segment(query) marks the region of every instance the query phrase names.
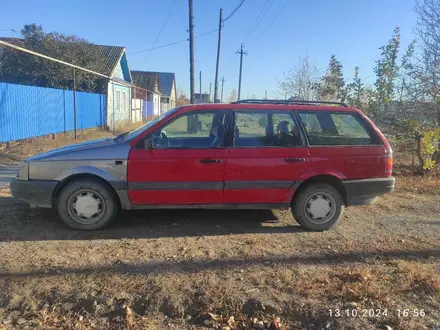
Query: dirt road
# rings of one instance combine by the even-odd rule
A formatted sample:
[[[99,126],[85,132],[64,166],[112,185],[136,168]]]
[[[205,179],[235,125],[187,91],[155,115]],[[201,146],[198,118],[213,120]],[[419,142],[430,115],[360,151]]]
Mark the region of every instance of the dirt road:
[[[18,165],[15,164],[11,165],[4,165],[0,164],[0,188],[3,188],[9,186],[9,182],[11,179],[17,175],[19,170]]]
[[[346,209],[344,218],[338,227],[323,233],[305,232],[298,228],[289,211],[205,211],[199,210],[123,212],[116,224],[107,230],[95,232],[77,232],[64,227],[52,210],[32,210],[11,198],[7,190],[3,190],[0,199],[0,319],[5,327],[24,327],[33,325],[43,328],[109,329],[136,328],[160,329],[219,328],[226,326],[242,329],[269,324],[276,330],[277,318],[289,329],[379,329],[389,325],[394,329],[440,329],[440,196],[398,192],[381,198],[372,206]],[[423,317],[419,313],[401,314],[406,310],[423,310]],[[352,314],[335,317],[338,311]],[[374,308],[379,314],[370,313]]]

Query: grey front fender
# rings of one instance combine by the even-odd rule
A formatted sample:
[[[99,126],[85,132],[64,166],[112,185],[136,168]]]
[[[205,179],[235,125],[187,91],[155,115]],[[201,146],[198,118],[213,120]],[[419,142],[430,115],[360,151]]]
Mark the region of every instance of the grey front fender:
[[[67,169],[58,174],[55,178],[56,181],[63,181],[68,178],[75,175],[82,174],[94,175],[99,177],[103,179],[113,186],[115,190],[127,190],[126,171],[126,166],[122,165],[118,165],[124,168],[116,170],[115,165],[108,168],[102,168],[94,166],[88,165],[79,166]],[[103,164],[99,164],[102,166]]]
[[[123,210],[130,210],[132,207],[128,195],[126,175],[126,161],[119,165],[110,164],[108,161],[99,161],[99,167],[88,165],[82,165],[67,169],[61,172],[56,176],[56,180],[60,182],[67,180],[72,176],[84,174],[85,175],[93,175],[103,179],[113,187],[119,198]]]

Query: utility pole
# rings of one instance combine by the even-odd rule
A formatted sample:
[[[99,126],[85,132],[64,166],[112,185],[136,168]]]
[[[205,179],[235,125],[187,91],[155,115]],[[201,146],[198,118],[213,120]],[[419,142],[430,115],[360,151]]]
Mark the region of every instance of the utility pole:
[[[199,103],[202,103],[202,71],[200,71],[199,74],[199,81],[200,79],[199,84]]]
[[[194,92],[195,91],[194,84],[194,33],[193,28],[194,30],[193,17],[193,0],[189,0],[189,40],[190,46],[189,44],[190,50],[190,103],[193,104],[195,103]]]
[[[219,23],[218,42],[217,56],[216,67],[215,79],[214,86],[214,102],[217,103],[218,103],[218,74],[219,70],[220,52],[221,41],[222,21],[222,9],[220,9]]]
[[[220,102],[223,103],[223,91],[225,79],[223,75],[222,79],[221,92],[221,98]]]
[[[243,50],[244,46],[242,42],[240,51],[237,51],[236,54],[240,54],[240,61],[239,78],[238,95],[238,100],[240,100],[241,90],[242,71],[242,67],[243,55],[247,55],[248,53],[244,51]]]
[[[209,99],[211,102],[211,90],[212,92],[211,85],[211,81],[210,83],[209,87],[210,85],[209,90]]]

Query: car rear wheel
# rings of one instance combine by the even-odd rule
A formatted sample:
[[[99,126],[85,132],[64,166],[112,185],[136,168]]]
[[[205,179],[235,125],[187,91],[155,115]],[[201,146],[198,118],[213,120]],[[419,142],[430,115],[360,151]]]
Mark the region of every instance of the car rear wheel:
[[[309,230],[318,231],[323,231],[329,229],[338,223],[342,216],[344,209],[344,202],[340,193],[332,185],[321,183],[316,184],[312,184],[299,191],[297,197],[296,195],[291,206],[292,214],[301,227]]]
[[[94,179],[79,179],[71,182],[64,187],[61,192],[58,201],[58,212],[63,222],[72,228],[80,230],[95,230],[103,228],[112,222],[116,217],[119,207],[117,199],[114,193],[106,184]]]

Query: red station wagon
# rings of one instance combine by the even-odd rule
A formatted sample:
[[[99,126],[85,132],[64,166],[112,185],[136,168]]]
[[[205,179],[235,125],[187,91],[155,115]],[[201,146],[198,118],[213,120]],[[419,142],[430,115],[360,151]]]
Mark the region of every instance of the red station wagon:
[[[19,176],[11,182],[11,190],[14,196],[36,207],[56,207],[64,223],[74,228],[84,230],[100,229],[111,222],[119,209],[177,208],[238,209],[291,209],[295,220],[305,229],[317,231],[327,230],[340,220],[345,206],[372,204],[379,195],[393,191],[396,180],[392,177],[392,150],[387,140],[375,125],[360,111],[340,103],[267,100],[243,100],[229,104],[203,104],[182,106],[172,110],[136,130],[122,134],[113,139],[106,139],[69,146],[29,158],[21,163]]]

